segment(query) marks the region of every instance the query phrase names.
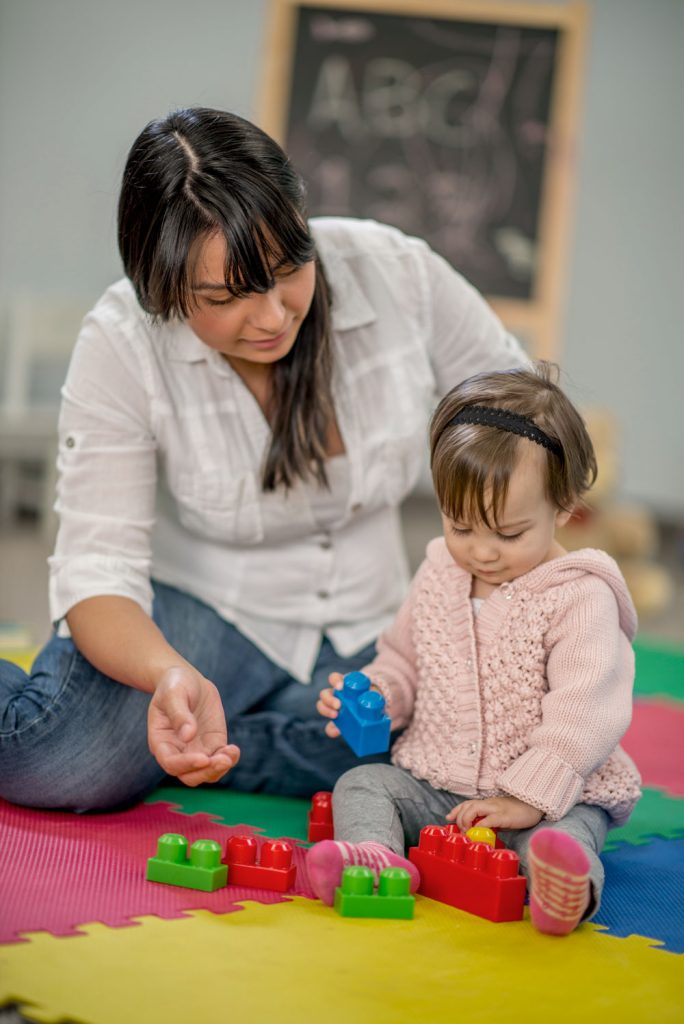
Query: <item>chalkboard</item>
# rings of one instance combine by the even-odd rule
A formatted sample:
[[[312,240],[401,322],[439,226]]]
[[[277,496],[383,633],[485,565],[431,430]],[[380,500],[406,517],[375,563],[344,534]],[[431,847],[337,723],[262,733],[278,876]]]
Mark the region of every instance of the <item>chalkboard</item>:
[[[374,218],[426,239],[496,305],[512,326],[529,329],[536,354],[556,355],[555,332],[559,301],[563,228],[567,225],[572,147],[567,98],[569,82],[568,39],[580,22],[569,17],[572,9],[509,4],[411,3],[297,3],[292,0],[276,0],[272,11],[277,30],[270,52],[262,125],[279,139],[307,182],[309,215],[332,214]]]

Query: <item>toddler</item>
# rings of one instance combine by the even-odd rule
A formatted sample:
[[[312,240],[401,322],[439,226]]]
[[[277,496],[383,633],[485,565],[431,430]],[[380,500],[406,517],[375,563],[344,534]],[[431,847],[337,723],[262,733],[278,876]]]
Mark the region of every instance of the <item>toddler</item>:
[[[312,846],[307,856],[310,880],[319,897],[330,905],[345,865],[402,866],[410,872],[414,891],[420,882],[416,867],[403,857],[407,846],[417,845],[421,827],[447,821],[464,832],[475,823],[498,830],[503,843],[518,854],[529,885],[531,922],[542,932],[565,935],[598,910],[604,875],[599,856],[609,826],[624,824],[640,795],[638,771],[618,744],[630,722],[634,665],[631,643],[636,627],[636,613],[618,566],[606,553],[591,549],[567,553],[554,536],[595,480],[597,462],[581,416],[555,382],[555,367],[543,362],[531,368],[475,375],[452,390],[438,405],[430,426],[431,470],[443,521],[443,537],[432,540],[393,624],[379,639],[376,657],[364,670],[385,698],[393,730],[403,730],[392,748],[391,763],[355,766],[338,780],[333,795],[335,839]],[[342,675],[332,674],[316,705],[333,737]]]

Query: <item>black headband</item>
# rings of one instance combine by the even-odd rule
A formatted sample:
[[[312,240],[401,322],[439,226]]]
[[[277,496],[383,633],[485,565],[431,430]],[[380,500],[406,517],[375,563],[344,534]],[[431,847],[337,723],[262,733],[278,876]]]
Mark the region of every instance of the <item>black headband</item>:
[[[490,426],[525,437],[546,448],[562,459],[563,451],[561,444],[556,440],[550,437],[536,425],[532,419],[503,409],[481,406],[470,406],[464,408],[449,421],[447,426],[462,424],[474,424]]]

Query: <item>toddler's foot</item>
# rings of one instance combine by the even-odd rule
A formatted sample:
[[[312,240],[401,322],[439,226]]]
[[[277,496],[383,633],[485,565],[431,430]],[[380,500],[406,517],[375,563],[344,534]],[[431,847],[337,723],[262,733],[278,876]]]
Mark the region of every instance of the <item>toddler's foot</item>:
[[[415,892],[421,880],[417,868],[408,860],[396,854],[382,844],[370,841],[354,844],[342,841],[324,840],[311,847],[307,853],[306,862],[309,879],[314,892],[325,904],[332,906],[334,902],[335,889],[340,885],[343,869],[351,865],[361,865],[369,867],[373,870],[377,881],[380,871],[387,867],[401,867],[408,871],[411,877],[411,891]]]
[[[577,841],[569,835],[552,829],[542,829],[534,834],[530,842],[529,853],[530,879],[530,911],[532,922],[538,930],[547,934],[566,935],[577,927],[589,903],[590,895],[589,871],[590,863],[588,856]]]

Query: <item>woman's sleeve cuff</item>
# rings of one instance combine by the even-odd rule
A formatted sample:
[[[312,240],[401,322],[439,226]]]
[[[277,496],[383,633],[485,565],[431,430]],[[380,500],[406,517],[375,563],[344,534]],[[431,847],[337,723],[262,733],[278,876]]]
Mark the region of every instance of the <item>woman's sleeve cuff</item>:
[[[146,559],[135,562],[107,556],[83,556],[61,561],[53,557],[50,561],[50,579],[49,584],[50,616],[52,623],[63,623],[65,616],[74,605],[88,598],[98,596],[117,596],[129,598],[139,604],[147,614],[151,616],[153,596],[149,575],[149,563]],[[60,635],[64,635],[63,624],[60,628]]]

